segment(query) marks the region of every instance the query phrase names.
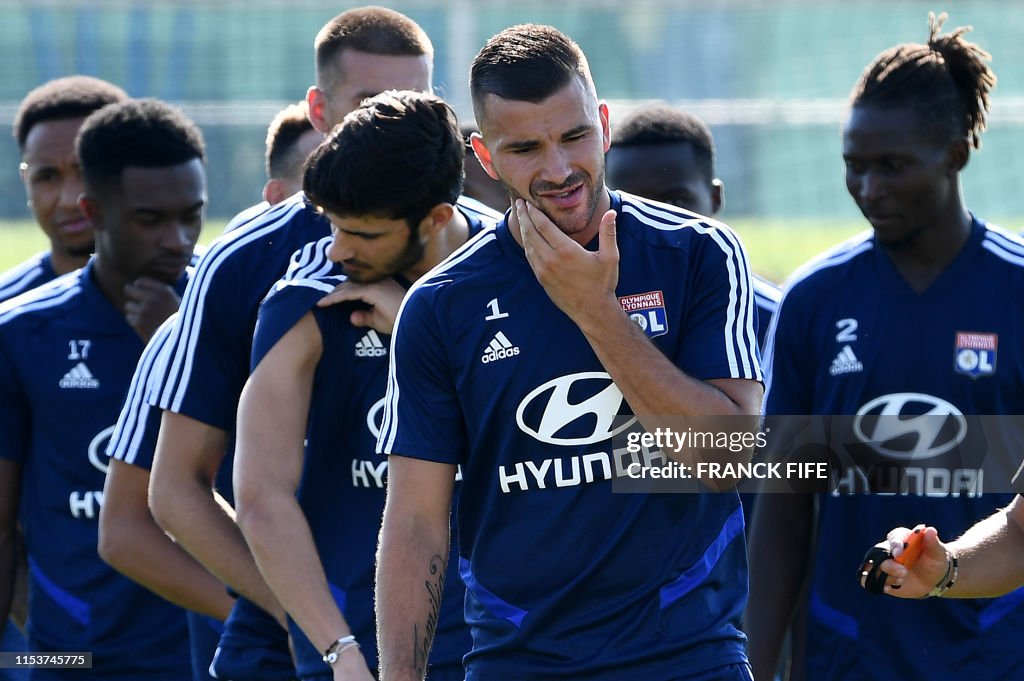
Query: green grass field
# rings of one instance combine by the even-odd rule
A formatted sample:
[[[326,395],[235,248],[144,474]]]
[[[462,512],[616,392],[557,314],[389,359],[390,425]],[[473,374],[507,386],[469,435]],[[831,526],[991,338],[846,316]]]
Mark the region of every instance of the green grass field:
[[[740,232],[749,252],[754,270],[770,280],[781,283],[796,267],[827,248],[866,228],[866,222],[825,222],[814,220],[779,220],[737,219],[730,224]],[[47,242],[35,224],[29,221],[0,221],[0,273],[7,270],[47,247]],[[226,220],[213,220],[205,227],[201,242],[208,243],[221,233]]]

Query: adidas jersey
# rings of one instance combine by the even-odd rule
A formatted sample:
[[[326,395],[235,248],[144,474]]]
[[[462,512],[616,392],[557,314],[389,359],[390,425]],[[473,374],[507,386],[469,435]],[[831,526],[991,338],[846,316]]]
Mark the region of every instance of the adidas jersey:
[[[198,265],[194,280],[186,291],[179,314],[151,368],[141,400],[159,411],[170,409],[233,434],[237,402],[248,373],[248,360],[259,303],[273,284],[287,270],[307,263],[298,260],[312,252],[302,247],[330,233],[329,224],[300,193],[272,207],[264,203],[246,210],[231,221],[223,236],[216,239]],[[293,675],[280,670],[289,663],[283,643],[286,635],[276,622],[259,608],[240,599],[225,625],[214,668],[239,675],[256,673],[252,664],[260,665],[261,678],[284,679]],[[229,451],[217,472],[217,490],[230,502],[233,498],[231,482],[233,456]],[[311,262],[313,273],[328,267],[330,263]],[[258,648],[268,653],[267,661],[253,656]],[[150,439],[155,446],[156,436],[151,429],[150,434],[132,436]]]
[[[387,458],[374,452],[382,418],[388,371],[390,337],[373,329],[352,326],[349,321],[353,303],[317,309],[316,302],[345,279],[341,275],[311,279],[285,278],[273,289],[261,307],[253,345],[253,370],[273,346],[308,312],[312,309],[321,334],[324,352],[316,369],[307,434],[306,456],[297,499],[305,513],[331,589],[338,606],[361,645],[361,651],[372,671],[378,666],[373,598],[377,541],[386,493]],[[461,671],[462,657],[470,650],[470,638],[462,613],[463,591],[457,574],[457,562],[450,562],[445,596],[429,662],[435,674],[442,669]],[[300,678],[330,673],[321,656],[294,622],[289,622]],[[501,215],[484,208],[470,210],[460,201],[459,207],[469,220],[471,236],[494,226]],[[316,248],[324,253],[332,238],[326,236]]]
[[[291,255],[302,252],[302,247],[329,234],[329,224],[300,193],[251,217],[248,223],[238,225],[215,241],[199,264],[193,281],[185,293],[177,323],[160,358],[161,365],[147,389],[147,400],[161,409],[180,413],[228,432],[233,432],[238,397],[247,377],[252,334],[260,301],[271,287],[288,269]],[[328,270],[330,263],[312,263],[314,273],[319,265]]]
[[[107,300],[93,281],[92,264],[0,305],[0,440],[0,456],[23,464],[19,517],[25,533],[30,565],[30,594],[29,641],[34,651],[93,651],[93,673],[104,678],[183,678],[189,671],[184,612],[116,572],[97,556],[98,518],[107,463],[105,449],[143,343],[119,311]]]
[[[612,418],[630,411],[578,327],[549,300],[503,220],[494,231],[482,233],[416,284],[406,298],[396,326],[384,421],[377,447],[384,452],[462,466],[464,480],[458,519],[461,553],[452,555],[466,586],[465,615],[473,634],[473,649],[466,659],[467,679],[670,679],[745,660],[743,635],[738,628],[746,597],[746,561],[742,514],[736,494],[612,494],[612,477],[624,474],[623,448],[610,452]],[[620,253],[618,296],[634,320],[683,371],[697,379],[736,378],[760,380],[749,265],[738,237],[727,226],[629,195],[611,191]]]
[[[0,303],[39,286],[54,279],[57,275],[52,266],[50,252],[43,252],[38,254],[21,264],[0,275]]]
[[[971,415],[1024,414],[1024,241],[975,218],[970,238],[957,257],[927,290],[914,293],[870,234],[849,241],[799,272],[787,288],[775,321],[766,362],[768,386],[765,402],[768,414],[827,414],[852,416],[852,432],[830,442],[849,442],[859,465],[845,470],[834,493],[822,496],[810,598],[807,652],[808,678],[848,679],[883,678],[964,678],[987,680],[1018,678],[1024,665],[1024,651],[1018,643],[1024,624],[1024,589],[997,599],[931,599],[921,602],[867,596],[851,576],[866,550],[894,527],[926,522],[939,528],[942,536],[951,539],[1013,498],[1008,494],[981,494],[989,483],[974,466],[986,454],[985,436]],[[911,456],[880,432],[879,413],[900,418],[901,434],[916,443]],[[899,484],[875,473],[894,470],[902,465],[905,476]],[[862,445],[864,438],[880,440],[881,446]],[[943,431],[933,430],[943,419]],[[885,494],[862,494],[871,489]]]

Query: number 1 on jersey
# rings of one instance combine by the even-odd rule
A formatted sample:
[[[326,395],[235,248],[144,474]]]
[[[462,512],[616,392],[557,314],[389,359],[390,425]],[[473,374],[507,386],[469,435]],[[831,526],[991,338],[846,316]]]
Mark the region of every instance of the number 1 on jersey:
[[[502,312],[500,311],[497,298],[494,298],[487,304],[492,313],[485,317],[485,321],[490,321],[505,318],[509,316],[508,313]]]

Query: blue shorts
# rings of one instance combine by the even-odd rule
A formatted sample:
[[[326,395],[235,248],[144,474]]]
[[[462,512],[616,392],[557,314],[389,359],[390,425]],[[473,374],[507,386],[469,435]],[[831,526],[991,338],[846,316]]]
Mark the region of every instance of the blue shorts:
[[[239,597],[224,625],[224,631],[213,658],[210,670],[218,681],[291,681],[297,677],[288,644],[287,633],[272,617],[250,601]]]
[[[192,681],[211,681],[216,678],[210,674],[210,667],[223,630],[223,624],[215,619],[189,611],[187,613],[192,671]]]

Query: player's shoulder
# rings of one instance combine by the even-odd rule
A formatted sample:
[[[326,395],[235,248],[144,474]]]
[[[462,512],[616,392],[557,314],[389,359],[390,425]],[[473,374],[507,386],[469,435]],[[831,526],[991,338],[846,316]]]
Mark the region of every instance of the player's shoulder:
[[[0,274],[0,301],[6,300],[38,286],[55,277],[50,262],[50,252],[40,252],[27,260]]]
[[[292,230],[307,230],[310,226],[325,220],[318,211],[299,193],[282,202],[267,206],[261,211],[255,211],[245,220],[240,222],[213,241],[204,256],[199,259],[197,276],[202,277],[208,272],[227,267],[252,267],[253,253],[260,253],[266,250],[266,243],[281,239],[281,235]],[[243,211],[242,216],[250,211]]]
[[[729,257],[735,257],[744,251],[739,237],[731,227],[721,221],[668,204],[655,201],[621,191],[611,191],[612,208],[618,213],[617,234],[656,248],[682,250],[697,256],[709,247],[713,252],[720,252]]]
[[[976,219],[983,230],[981,242],[982,249],[1001,266],[1006,267],[1017,273],[1024,271],[1024,236],[1005,229],[995,224]]]
[[[342,274],[327,274],[311,276],[287,276],[279,280],[268,292],[261,304],[261,309],[268,307],[306,305],[313,304],[325,295],[332,292],[339,285],[348,279]]]
[[[497,211],[477,200],[462,194],[457,200],[456,205],[459,210],[468,218],[473,222],[477,222],[480,228],[492,227],[503,219],[503,214]]]
[[[433,297],[461,286],[481,276],[493,276],[493,270],[488,270],[488,265],[500,258],[502,254],[497,233],[499,228],[507,231],[507,225],[486,226],[422,277],[411,287],[407,297]]]
[[[69,309],[76,307],[83,290],[81,279],[82,269],[61,276],[0,303],[0,327],[6,327],[15,324],[49,319],[64,316]]]
[[[858,234],[823,252],[797,268],[784,285],[782,294],[781,305],[793,299],[830,295],[838,287],[846,285],[851,275],[855,276],[859,266],[870,261],[875,245],[872,231],[868,230]]]
[[[782,291],[780,287],[774,283],[754,273],[751,278],[755,301],[760,309],[775,311],[782,298]]]

